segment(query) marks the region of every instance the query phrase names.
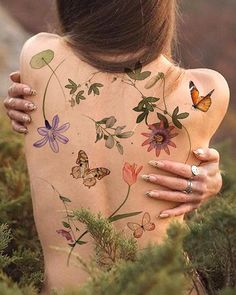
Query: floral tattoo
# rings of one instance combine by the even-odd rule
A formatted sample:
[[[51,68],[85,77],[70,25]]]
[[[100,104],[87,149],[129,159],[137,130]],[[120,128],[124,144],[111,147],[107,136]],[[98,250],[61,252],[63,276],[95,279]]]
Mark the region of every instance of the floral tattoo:
[[[31,59],[30,64],[31,68],[36,69],[40,69],[44,67],[48,67],[52,73],[49,78],[44,92],[43,99],[43,104],[42,108],[44,120],[44,126],[37,129],[39,135],[43,136],[43,138],[35,142],[32,146],[39,148],[44,146],[48,141],[50,147],[53,152],[58,153],[59,149],[58,141],[64,144],[68,143],[69,139],[65,136],[60,134],[68,130],[70,126],[69,122],[65,123],[62,126],[58,127],[59,121],[59,116],[55,115],[52,120],[52,124],[50,124],[46,116],[46,98],[49,85],[51,80],[54,75],[62,91],[64,98],[65,94],[63,88],[59,79],[56,73],[57,70],[62,64],[65,60],[64,60],[54,69],[49,65],[54,58],[54,52],[49,49],[41,52],[35,55]]]
[[[141,90],[137,86],[137,81],[141,81],[147,79],[152,73],[148,71],[142,71],[142,66],[141,62],[136,62],[134,69],[126,68],[125,72],[129,78],[123,78],[121,81],[133,87],[138,91],[141,96],[141,100],[136,107],[132,109],[139,114],[136,119],[136,123],[139,124],[144,121],[151,133],[143,133],[141,134],[149,138],[141,145],[149,145],[148,151],[155,149],[156,156],[158,157],[163,149],[170,156],[170,151],[169,146],[176,148],[176,145],[171,139],[177,136],[179,134],[173,129],[184,129],[187,135],[188,140],[189,144],[189,151],[185,162],[186,164],[189,159],[191,153],[192,145],[190,135],[186,127],[182,124],[181,120],[186,119],[190,114],[186,112],[182,113],[179,112],[179,107],[177,106],[171,114],[169,111],[166,102],[165,90],[166,80],[164,73],[160,72],[152,77],[145,85],[145,89],[150,89],[159,81],[163,81],[163,95],[162,100],[164,104],[164,109],[160,108],[157,104],[161,99],[161,98],[157,97],[152,97],[144,95]],[[149,123],[148,120],[149,114],[156,111],[157,119],[158,121],[154,123]]]
[[[71,248],[69,255],[68,254],[67,264],[69,264],[70,258],[72,253],[76,246],[83,245],[87,243],[83,238],[88,234],[87,230],[82,233],[77,237],[77,232],[81,231],[75,223],[74,213],[67,207],[73,202],[69,198],[62,196],[56,188],[51,184],[50,185],[54,191],[55,191],[62,202],[65,209],[66,216],[64,218],[62,222],[63,228],[59,228],[56,232],[63,237]],[[127,192],[123,201],[117,208],[108,218],[109,221],[112,222],[123,219],[138,215],[142,213],[142,211],[122,213],[119,212],[128,200],[131,192],[131,187],[137,182],[137,178],[143,167],[144,166],[139,166],[139,167],[135,164],[130,164],[125,162],[122,170],[123,180],[127,185]],[[148,230],[146,225],[146,228],[143,230]],[[44,181],[48,183],[45,179]]]

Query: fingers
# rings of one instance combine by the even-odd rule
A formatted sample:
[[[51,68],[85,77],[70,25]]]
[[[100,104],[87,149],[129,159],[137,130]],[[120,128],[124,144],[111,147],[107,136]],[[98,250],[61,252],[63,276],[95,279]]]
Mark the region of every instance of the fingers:
[[[16,98],[6,98],[4,101],[4,106],[9,109],[21,111],[28,112],[36,109],[37,108],[36,105],[31,102],[24,99]]]
[[[9,110],[8,109],[7,114],[11,120],[15,121],[19,123],[30,123],[31,121],[31,117],[29,115],[22,112],[21,112],[14,110]]]
[[[9,97],[16,97],[27,96],[31,96],[36,95],[36,91],[29,87],[28,85],[24,84],[14,83],[9,87],[8,92]]]
[[[155,175],[152,174],[148,175],[142,175],[142,177],[143,179],[152,183],[160,185],[172,190],[176,190],[181,191],[185,190],[188,186],[188,180],[181,178],[167,176],[159,175]],[[207,190],[205,182],[195,181],[192,180],[192,190],[196,192],[202,193],[206,191]]]
[[[165,201],[176,202],[184,203],[189,202],[198,202],[202,201],[202,199],[201,195],[196,193],[186,194],[182,192],[176,191],[171,191],[157,190],[147,191],[146,196],[147,196],[154,199],[165,200]]]
[[[173,161],[167,160],[162,160],[158,161],[154,160],[156,161],[150,161],[149,164],[164,171],[172,173],[185,178],[190,178],[194,175],[192,175],[191,166],[189,165]]]
[[[28,132],[27,128],[22,124],[19,123],[13,120],[11,122],[12,126],[12,129],[17,132],[20,133],[22,133],[27,134]]]
[[[18,71],[14,72],[13,71],[10,75],[10,79],[13,81],[11,82],[20,83],[20,72]]]
[[[174,216],[179,216],[187,213],[192,211],[196,209],[200,206],[200,203],[194,203],[190,202],[188,203],[182,204],[179,206],[172,209],[162,211],[159,216],[159,218],[166,218]]]
[[[220,158],[219,152],[216,150],[212,148],[200,148],[194,151],[193,150],[194,155],[200,160],[205,162],[219,162]]]

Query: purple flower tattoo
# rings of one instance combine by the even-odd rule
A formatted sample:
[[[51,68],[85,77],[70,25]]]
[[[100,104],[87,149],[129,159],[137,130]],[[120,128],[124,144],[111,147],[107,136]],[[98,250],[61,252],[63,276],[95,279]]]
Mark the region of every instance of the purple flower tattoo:
[[[62,133],[66,131],[70,127],[70,123],[68,122],[64,124],[59,127],[59,116],[56,114],[53,118],[51,126],[50,124],[46,119],[45,122],[45,127],[39,127],[37,130],[40,135],[44,137],[43,138],[34,143],[33,146],[38,148],[42,147],[48,142],[53,152],[58,153],[59,151],[59,146],[58,142],[60,142],[64,144],[68,143],[69,139],[65,136],[60,133]]]
[[[161,150],[164,150],[169,156],[170,154],[169,146],[176,148],[175,144],[171,139],[177,136],[179,134],[177,133],[172,133],[172,132],[175,128],[174,126],[170,126],[167,128],[164,127],[164,125],[163,121],[160,121],[160,123],[156,123],[154,124],[148,125],[151,132],[149,133],[140,133],[144,136],[148,138],[142,144],[142,146],[149,145],[148,149],[146,150],[149,152],[154,149],[155,149],[156,157],[159,157]]]

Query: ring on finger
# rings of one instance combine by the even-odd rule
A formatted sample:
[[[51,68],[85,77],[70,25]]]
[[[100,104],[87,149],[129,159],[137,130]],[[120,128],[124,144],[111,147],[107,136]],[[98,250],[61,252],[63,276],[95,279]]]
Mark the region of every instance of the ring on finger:
[[[187,185],[186,189],[185,189],[181,192],[187,193],[185,194],[189,194],[193,192],[193,189],[192,180],[190,179],[187,180]]]
[[[199,168],[197,166],[193,165],[191,167],[192,176],[198,176],[200,173]]]

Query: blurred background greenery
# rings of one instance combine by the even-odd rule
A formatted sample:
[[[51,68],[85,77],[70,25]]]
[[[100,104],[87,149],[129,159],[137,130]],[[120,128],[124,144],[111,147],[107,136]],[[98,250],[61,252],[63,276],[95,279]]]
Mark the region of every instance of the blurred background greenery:
[[[236,295],[236,205],[235,201],[236,191],[236,183],[235,179],[236,171],[235,151],[236,138],[235,134],[236,120],[235,114],[236,104],[234,97],[236,93],[236,84],[234,80],[236,73],[236,20],[235,16],[236,6],[236,0],[200,0],[196,1],[182,0],[180,4],[180,17],[178,29],[178,42],[176,58],[181,61],[182,66],[188,68],[211,68],[218,71],[225,76],[231,89],[231,100],[228,113],[212,144],[220,150],[222,158],[221,166],[224,171],[224,185],[220,195],[209,202],[188,219],[188,233],[175,227],[170,230],[170,239],[162,248],[155,248],[146,252],[133,263],[126,261],[114,265],[109,273],[100,272],[95,266],[94,271],[95,275],[92,279],[80,292],[72,291],[67,294],[87,294],[106,295],[108,287],[116,294],[131,295],[135,294],[179,295],[184,294],[184,281],[183,276],[197,271],[209,295]],[[11,131],[10,125],[1,107],[0,124],[0,295],[35,295],[42,285],[43,273],[43,262],[41,250],[34,225],[26,165],[23,153],[23,141],[21,135],[17,135]],[[54,3],[50,0],[33,1],[29,0],[0,0],[0,97],[5,97],[9,83],[8,74],[12,71],[18,69],[18,60],[21,47],[26,39],[31,35],[41,31],[51,31],[56,21]],[[190,263],[186,266],[180,255],[183,241],[185,250],[191,259]],[[133,279],[127,281],[127,276]]]

